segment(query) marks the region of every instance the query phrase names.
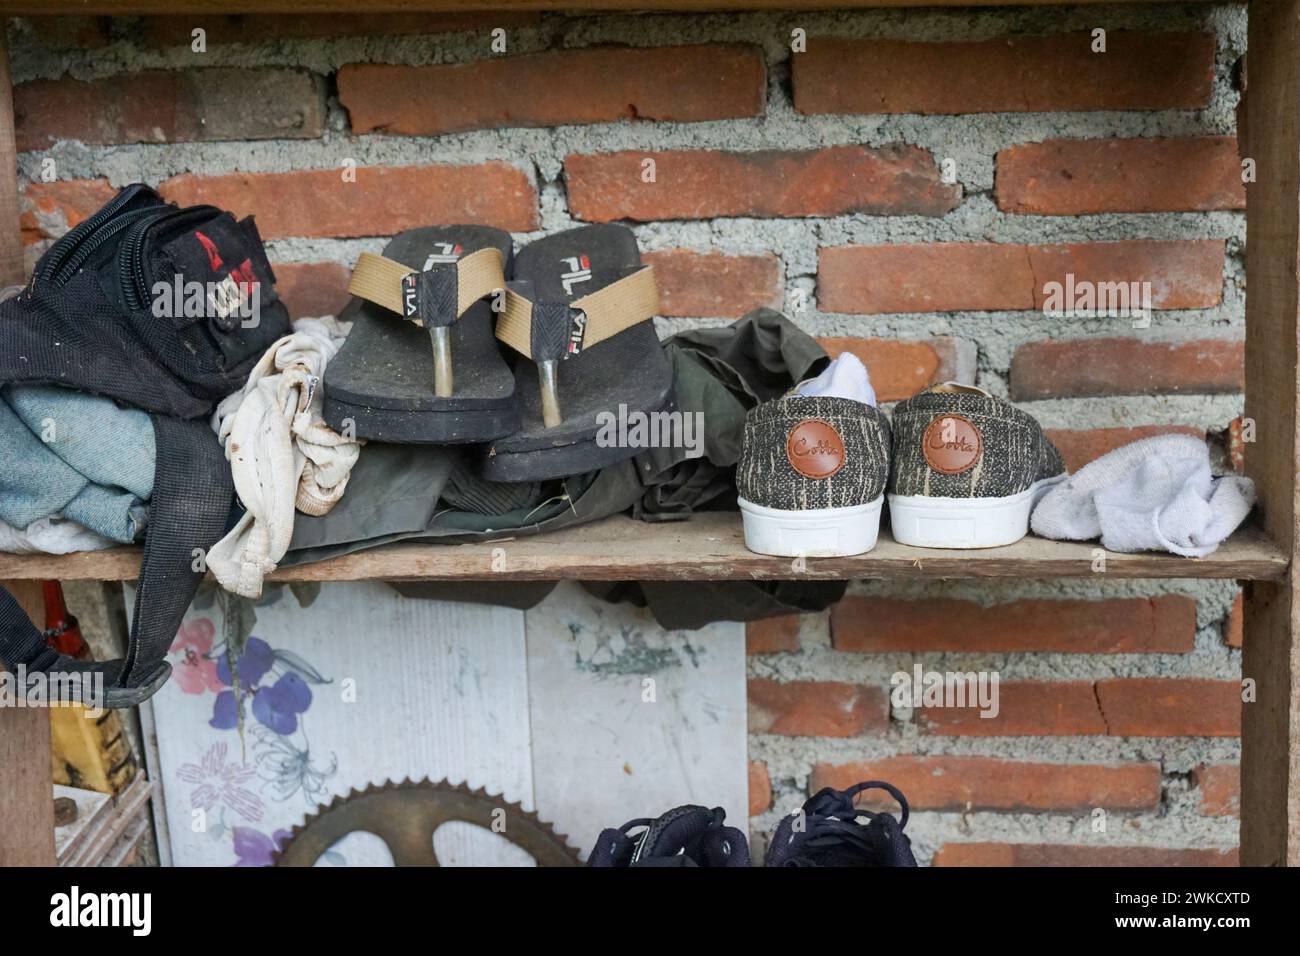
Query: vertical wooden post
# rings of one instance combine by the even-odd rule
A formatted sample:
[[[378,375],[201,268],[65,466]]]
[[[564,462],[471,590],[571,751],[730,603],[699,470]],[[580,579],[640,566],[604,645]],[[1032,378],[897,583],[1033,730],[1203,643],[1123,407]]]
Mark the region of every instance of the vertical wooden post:
[[[53,797],[51,770],[49,712],[45,709],[0,708],[0,866],[52,866],[56,863],[54,836]],[[39,581],[13,581],[4,583],[36,623],[43,627],[43,598]]]
[[[53,865],[55,860],[49,717],[47,710],[0,708],[0,866]],[[16,151],[13,121],[12,89],[6,37],[0,28],[0,286],[24,282],[23,254],[19,223]],[[9,582],[8,587],[38,625],[43,626],[43,600],[39,581]]]
[[[19,220],[17,166],[11,77],[5,30],[0,29],[0,287],[23,283],[25,279],[23,250]],[[0,28],[5,23],[0,17]]]
[[[0,866],[51,865],[55,863],[49,717],[45,709],[0,709]],[[0,29],[0,286],[24,282],[23,255],[19,223],[16,150],[13,123],[12,90],[6,37]],[[39,582],[9,582],[9,588],[39,626],[43,626],[43,602]]]
[[[1300,570],[1296,564],[1297,526],[1296,478],[1300,455],[1297,433],[1297,402],[1300,398],[1298,322],[1300,299],[1300,0],[1252,0],[1249,7],[1247,116],[1249,139],[1241,152],[1255,163],[1257,180],[1247,188],[1246,416],[1254,422],[1256,441],[1246,446],[1246,468],[1256,482],[1265,529],[1292,558],[1286,580],[1276,583],[1255,582],[1246,586],[1244,625],[1243,676],[1256,682],[1256,702],[1243,704],[1241,858],[1243,865],[1300,865],[1300,645],[1295,638],[1300,607]]]

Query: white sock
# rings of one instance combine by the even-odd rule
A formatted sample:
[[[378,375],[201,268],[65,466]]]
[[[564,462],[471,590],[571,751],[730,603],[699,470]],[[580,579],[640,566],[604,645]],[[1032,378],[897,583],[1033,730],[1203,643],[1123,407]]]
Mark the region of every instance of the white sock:
[[[1087,540],[1100,537],[1103,547],[1118,552],[1161,550],[1197,558],[1211,553],[1245,519],[1256,499],[1252,480],[1234,475],[1215,478],[1210,470],[1208,445],[1202,440],[1186,435],[1165,435],[1139,440],[1101,456],[1048,492],[1037,505],[1031,517],[1031,530],[1044,537],[1063,540]]]
[[[877,401],[867,370],[861,361],[851,352],[843,352],[817,377],[805,381],[796,386],[794,393],[803,396],[830,396],[850,399],[874,406]]]

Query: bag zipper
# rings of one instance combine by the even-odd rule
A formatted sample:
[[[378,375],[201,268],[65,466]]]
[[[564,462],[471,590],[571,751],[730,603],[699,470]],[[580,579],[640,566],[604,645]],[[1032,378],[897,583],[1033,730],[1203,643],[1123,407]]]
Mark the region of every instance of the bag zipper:
[[[122,209],[138,198],[147,187],[129,187],[119,193],[102,208],[84,220],[54,243],[45,255],[42,266],[33,276],[33,281],[52,282],[61,271],[64,263],[75,251],[81,243],[88,240],[94,233],[119,214]],[[166,208],[160,199],[158,206]]]
[[[127,228],[144,218],[153,218],[164,214],[165,210],[156,209],[151,207],[122,214],[116,220],[106,224],[74,249],[49,281],[58,286],[63,286],[69,281],[99,247]]]

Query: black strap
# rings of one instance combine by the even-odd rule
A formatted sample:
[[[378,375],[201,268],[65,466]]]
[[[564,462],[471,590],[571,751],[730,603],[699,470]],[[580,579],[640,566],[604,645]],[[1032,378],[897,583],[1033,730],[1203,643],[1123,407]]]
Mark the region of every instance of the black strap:
[[[47,664],[57,658],[58,654],[48,648],[44,635],[37,628],[12,594],[6,589],[0,586],[0,663],[12,669],[20,665],[30,668],[34,663]]]
[[[126,659],[86,663],[50,650],[41,634],[9,593],[0,587],[0,659],[13,669],[22,664],[28,673],[100,674],[108,691],[104,707],[131,706],[148,697],[164,682],[169,668],[165,658],[203,575],[207,550],[224,535],[233,498],[233,482],[219,442],[204,420],[153,415],[156,456],[154,484],[130,638]]]
[[[154,415],[153,419],[157,455],[154,483],[128,653],[119,682],[120,686],[137,686],[148,680],[165,657],[204,574],[207,550],[224,535],[234,494],[232,477],[220,443],[205,421]]]
[[[459,276],[456,263],[436,263],[424,271],[407,273],[402,280],[403,317],[409,320],[420,319],[426,328],[444,327],[453,325],[459,318],[458,309]]]

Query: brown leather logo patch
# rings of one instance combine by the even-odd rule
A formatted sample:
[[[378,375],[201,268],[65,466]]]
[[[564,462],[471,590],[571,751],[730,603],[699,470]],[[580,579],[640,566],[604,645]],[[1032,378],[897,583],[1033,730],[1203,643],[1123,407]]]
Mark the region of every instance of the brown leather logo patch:
[[[970,420],[958,414],[946,414],[935,417],[925,430],[922,441],[924,457],[932,469],[947,474],[957,474],[973,468],[980,458],[982,443],[980,432]]]
[[[799,474],[812,479],[830,478],[844,466],[846,455],[843,441],[837,430],[827,422],[817,419],[807,419],[798,423],[788,434],[786,445],[786,454],[791,465]]]

